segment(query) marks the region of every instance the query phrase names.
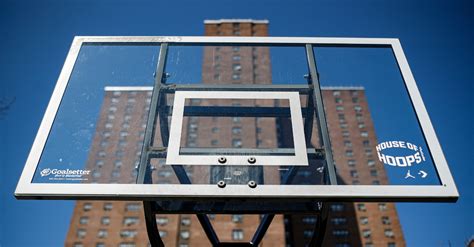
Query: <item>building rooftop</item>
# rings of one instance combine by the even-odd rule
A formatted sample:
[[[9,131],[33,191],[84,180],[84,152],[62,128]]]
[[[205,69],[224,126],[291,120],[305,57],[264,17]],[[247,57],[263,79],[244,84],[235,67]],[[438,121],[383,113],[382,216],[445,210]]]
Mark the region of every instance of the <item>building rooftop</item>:
[[[204,20],[204,24],[212,24],[231,23],[246,23],[263,24],[268,24],[269,22],[268,20],[264,20],[246,19],[219,19],[215,20]]]

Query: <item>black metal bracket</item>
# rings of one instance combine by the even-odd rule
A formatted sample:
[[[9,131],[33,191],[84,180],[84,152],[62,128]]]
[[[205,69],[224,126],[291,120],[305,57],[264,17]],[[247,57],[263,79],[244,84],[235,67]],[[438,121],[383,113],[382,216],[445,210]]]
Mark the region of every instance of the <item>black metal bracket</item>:
[[[166,93],[173,93],[177,90],[211,90],[218,91],[222,90],[269,91],[296,91],[308,96],[307,106],[303,110],[305,121],[304,126],[306,135],[306,142],[310,144],[313,125],[313,119],[316,114],[319,123],[317,128],[321,135],[320,144],[323,149],[313,149],[307,154],[326,160],[326,171],[325,183],[337,184],[326,120],[323,105],[321,92],[312,45],[306,45],[306,50],[309,72],[308,85],[221,85],[174,85],[166,84],[165,67],[168,48],[168,43],[162,43],[155,74],[155,79],[143,144],[138,171],[137,184],[152,183],[150,160],[155,157],[166,157],[166,149],[168,142],[169,128],[167,119],[171,111],[166,107],[160,107],[166,105]],[[206,214],[196,214],[199,221],[209,240],[213,246],[259,246],[276,214],[265,214],[256,230],[250,242],[243,243],[235,242],[220,242],[216,233]],[[145,219],[148,235],[151,246],[156,247],[164,246],[156,222],[156,214],[163,212],[158,204],[152,201],[143,201]],[[327,220],[328,211],[325,204],[318,202],[319,207],[315,212],[318,218],[314,228],[313,238],[311,239],[310,246],[322,246]],[[174,164],[172,167],[181,184],[192,184],[183,166]],[[288,115],[287,110],[281,107],[273,109],[261,108],[259,113],[273,116]],[[186,114],[197,115],[213,110],[218,115],[227,113],[221,109],[195,107]],[[155,134],[155,126],[158,117],[163,148],[152,147]],[[296,169],[292,166],[282,177],[281,184],[289,184],[294,177]],[[190,148],[190,152],[200,152]]]

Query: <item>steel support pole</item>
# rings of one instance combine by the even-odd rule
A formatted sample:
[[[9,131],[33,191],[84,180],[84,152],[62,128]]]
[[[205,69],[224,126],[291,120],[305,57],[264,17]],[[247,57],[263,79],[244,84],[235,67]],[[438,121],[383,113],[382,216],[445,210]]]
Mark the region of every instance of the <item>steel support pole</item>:
[[[137,184],[152,183],[151,177],[150,160],[149,150],[153,143],[154,135],[155,131],[156,117],[158,113],[160,99],[164,96],[161,90],[164,69],[166,60],[168,45],[164,42],[160,47],[159,57],[155,74],[155,82],[151,99],[144,139],[143,142],[142,151],[138,168],[138,174],[136,182]],[[152,247],[164,247],[164,244],[159,233],[158,227],[156,223],[155,208],[155,202],[145,201],[143,203],[146,226],[150,243]]]
[[[329,177],[329,181],[330,185],[337,185],[337,179],[336,172],[333,159],[332,151],[326,117],[322,96],[320,84],[313,50],[313,46],[307,43],[306,47],[306,51],[309,68],[310,71],[311,81],[313,85],[313,95],[314,103],[316,106],[316,115],[318,119],[319,123],[320,137],[320,141],[325,151],[325,156],[327,173]]]

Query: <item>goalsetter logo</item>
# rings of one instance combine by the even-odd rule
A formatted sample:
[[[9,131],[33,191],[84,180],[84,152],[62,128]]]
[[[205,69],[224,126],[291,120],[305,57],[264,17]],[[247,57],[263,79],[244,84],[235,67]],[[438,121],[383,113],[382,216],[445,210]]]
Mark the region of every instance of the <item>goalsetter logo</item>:
[[[418,164],[425,160],[425,158],[421,147],[408,142],[402,141],[387,141],[379,144],[376,147],[377,152],[379,160],[385,164],[392,166],[403,167],[409,167],[414,164]],[[386,154],[392,149],[398,149],[392,151],[401,151],[405,153],[408,151],[409,155],[392,155]]]
[[[52,177],[50,179],[64,180],[73,179],[82,179],[82,177],[90,174],[90,170],[84,170],[78,169],[74,170],[68,169],[54,169],[46,168],[40,171],[40,173],[41,177],[50,176]]]

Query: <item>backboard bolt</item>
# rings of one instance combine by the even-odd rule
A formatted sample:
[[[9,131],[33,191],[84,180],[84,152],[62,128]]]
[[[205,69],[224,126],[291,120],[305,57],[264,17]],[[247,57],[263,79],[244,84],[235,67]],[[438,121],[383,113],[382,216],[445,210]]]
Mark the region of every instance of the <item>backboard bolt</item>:
[[[256,158],[254,157],[250,157],[249,159],[248,157],[248,161],[250,164],[254,164],[256,162]]]
[[[226,163],[227,159],[224,157],[219,157],[218,160],[218,162],[222,164]]]
[[[248,182],[248,186],[251,188],[256,188],[257,187],[257,183],[254,181],[252,180]]]
[[[221,180],[217,183],[218,187],[223,188],[227,185],[226,184],[223,180]]]

